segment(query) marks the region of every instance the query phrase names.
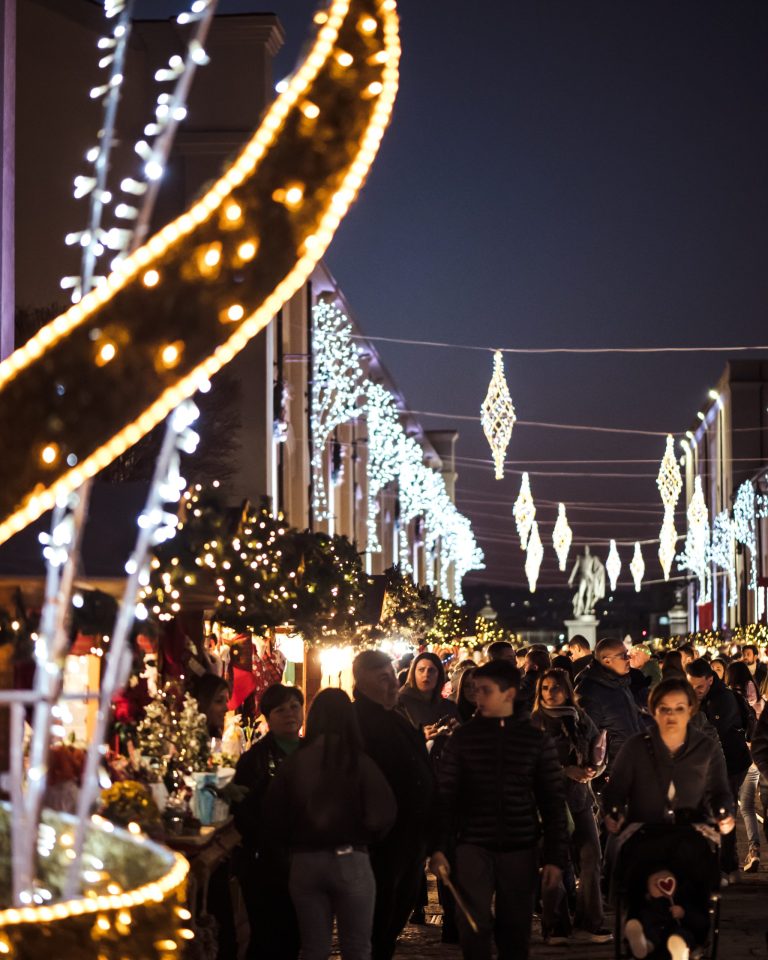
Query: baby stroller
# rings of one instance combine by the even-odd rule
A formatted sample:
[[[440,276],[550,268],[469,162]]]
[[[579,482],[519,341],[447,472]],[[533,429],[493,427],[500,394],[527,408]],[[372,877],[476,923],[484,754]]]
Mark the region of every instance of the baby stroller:
[[[610,896],[615,912],[615,958],[626,958],[632,956],[625,941],[624,929],[630,906],[640,903],[645,897],[648,874],[663,867],[684,880],[688,897],[692,897],[709,920],[708,932],[704,942],[691,951],[691,957],[715,960],[717,952],[720,910],[720,836],[716,829],[706,824],[632,824],[617,838],[612,853]]]

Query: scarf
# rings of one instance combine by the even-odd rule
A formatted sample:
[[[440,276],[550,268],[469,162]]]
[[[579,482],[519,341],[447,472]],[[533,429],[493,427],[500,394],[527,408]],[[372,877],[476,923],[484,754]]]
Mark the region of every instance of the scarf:
[[[570,718],[577,722],[579,713],[575,706],[565,705],[558,707],[547,707],[540,705],[538,709],[545,717],[554,720],[562,720]]]

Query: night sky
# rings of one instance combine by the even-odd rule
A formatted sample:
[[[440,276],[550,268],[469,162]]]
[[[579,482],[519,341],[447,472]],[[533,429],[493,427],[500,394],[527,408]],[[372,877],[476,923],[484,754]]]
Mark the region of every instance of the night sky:
[[[764,313],[767,290],[768,3],[761,2],[630,2],[626,0],[494,0],[471,4],[445,0],[402,0],[402,84],[392,126],[360,200],[342,225],[326,258],[366,334],[495,346],[735,345],[768,342]],[[664,446],[663,436],[589,433],[516,426],[509,450],[510,470],[504,481],[494,481],[480,422],[422,417],[426,428],[460,427],[458,506],[472,518],[489,569],[469,579],[520,586],[526,582],[511,515],[521,469],[529,469],[535,499],[566,502],[576,543],[589,542],[604,560],[610,536],[624,542],[656,537],[662,514],[654,481]],[[727,354],[642,357],[506,356],[507,377],[519,419],[684,433],[728,360]],[[381,344],[378,349],[413,410],[477,417],[491,371],[491,353]],[[313,4],[302,0],[272,0],[263,8],[252,0],[222,0],[222,12],[277,12],[289,36],[276,68],[276,80],[291,68],[305,38]],[[556,508],[538,504],[546,555],[540,585],[565,585],[548,542]],[[648,578],[660,577],[655,544],[644,548]],[[180,5],[150,0],[138,12],[160,15]],[[622,582],[629,583],[630,545],[622,548]]]

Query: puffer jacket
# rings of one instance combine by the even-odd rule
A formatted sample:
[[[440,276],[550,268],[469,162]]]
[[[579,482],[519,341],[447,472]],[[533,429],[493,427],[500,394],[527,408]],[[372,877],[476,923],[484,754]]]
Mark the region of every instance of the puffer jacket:
[[[707,695],[700,703],[700,709],[715,728],[720,739],[728,771],[732,775],[738,775],[743,773],[750,767],[751,759],[739,705],[735,695],[718,677],[714,676],[712,685]]]
[[[562,770],[553,741],[527,720],[475,717],[453,734],[445,748],[437,776],[436,833],[432,849],[444,852],[450,848],[453,841],[480,846],[495,851],[508,851],[529,848],[537,844],[543,832],[543,862],[564,867],[567,860],[567,820]]]
[[[632,693],[629,675],[621,676],[606,668],[595,660],[578,677],[576,688],[579,705],[589,716],[599,731],[607,730],[607,746],[606,767],[609,775],[612,765],[622,746],[629,738],[645,730],[638,707]]]
[[[684,813],[694,819],[720,815],[721,809],[733,814],[734,804],[727,777],[724,757],[718,742],[689,726],[683,748],[673,755],[666,747],[656,729],[630,738],[620,751],[602,795],[603,810],[608,814],[615,810],[625,814],[627,823],[662,823],[671,819],[670,812]],[[670,783],[674,783],[674,790],[670,790]]]

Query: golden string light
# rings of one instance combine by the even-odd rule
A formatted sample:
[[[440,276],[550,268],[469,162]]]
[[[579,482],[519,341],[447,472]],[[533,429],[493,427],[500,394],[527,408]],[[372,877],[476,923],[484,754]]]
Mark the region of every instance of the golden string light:
[[[395,0],[331,0],[306,58],[268,111],[258,130],[218,181],[193,206],[132,254],[99,286],[42,329],[0,365],[0,437],[6,456],[6,481],[0,491],[0,544],[49,509],[58,497],[78,487],[130,447],[234,357],[304,283],[363,184],[387,126],[397,90],[400,48]],[[376,22],[374,30],[358,30],[361,18]],[[302,109],[309,101],[319,110],[312,119]],[[26,442],[17,443],[20,427]]]
[[[490,446],[495,466],[495,479],[502,479],[504,474],[504,460],[511,437],[516,415],[506,381],[502,353],[498,350],[494,355],[492,376],[485,399],[481,407],[481,420],[484,432]]]
[[[558,517],[553,529],[552,539],[554,548],[558,559],[560,571],[565,571],[566,567],[567,559],[571,544],[573,535],[567,520],[565,504],[560,503],[558,510]]]
[[[521,549],[526,550],[529,537],[536,513],[536,508],[532,497],[528,472],[522,474],[520,491],[513,507],[513,515],[516,522],[517,531],[520,538]]]

